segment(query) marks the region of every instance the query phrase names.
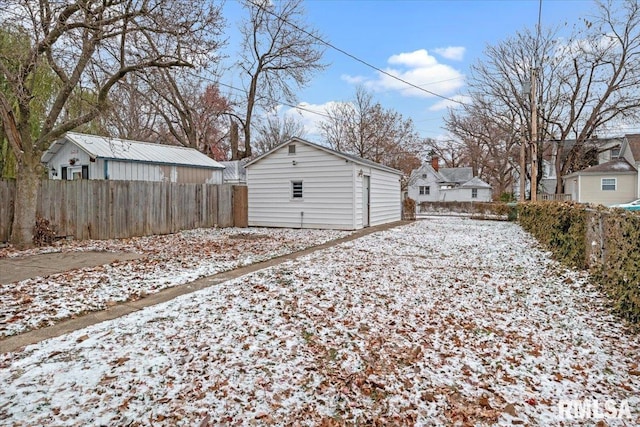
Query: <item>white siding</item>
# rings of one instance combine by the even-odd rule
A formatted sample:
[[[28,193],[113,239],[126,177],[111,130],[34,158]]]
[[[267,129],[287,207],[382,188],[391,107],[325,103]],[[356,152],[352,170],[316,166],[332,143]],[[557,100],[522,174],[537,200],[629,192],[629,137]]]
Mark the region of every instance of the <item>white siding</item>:
[[[135,161],[117,160],[107,160],[100,158],[91,163],[89,155],[71,142],[66,142],[47,164],[50,179],[62,179],[61,167],[74,168],[89,165],[89,179],[106,179],[115,180],[167,182],[221,184],[222,180],[223,170],[194,167],[170,165],[160,165]],[[69,160],[73,158],[78,158],[74,165],[70,165]],[[56,171],[56,176],[51,172],[52,166]]]
[[[248,216],[249,226],[269,226],[273,227],[353,229],[353,163],[303,143],[295,142],[296,154],[288,154],[288,145],[283,146],[247,168],[248,200]],[[298,180],[303,181],[303,198],[300,200],[291,198],[291,183]]]
[[[580,175],[578,201],[582,203],[588,203],[601,204],[607,206],[615,204],[626,203],[635,199],[637,194],[637,178],[636,174],[620,174],[616,175],[610,174],[605,175]],[[616,191],[602,191],[601,179],[616,178]]]
[[[408,188],[408,197],[416,201],[416,205],[422,202],[431,202],[440,200],[440,191],[437,177],[427,168],[421,167],[417,173],[417,177],[413,183]],[[421,195],[419,192],[420,187],[426,187],[429,187],[429,195]],[[425,178],[421,177],[426,174]]]
[[[400,175],[393,174],[375,169],[371,169],[371,180],[370,201],[371,205],[370,210],[370,225],[373,226],[395,221],[401,220],[401,200]]]
[[[62,179],[62,167],[73,168],[81,168],[83,166],[89,166],[89,178],[94,179],[94,173],[95,162],[91,162],[88,154],[74,145],[66,143],[47,164],[50,179]],[[72,166],[70,163],[70,159],[78,159]],[[56,169],[56,175],[51,172],[52,168]]]
[[[488,202],[492,200],[492,194],[491,189],[487,188],[477,188],[477,198],[472,198],[472,188],[462,187],[458,187],[453,189],[441,190],[443,194],[443,201],[477,202]]]

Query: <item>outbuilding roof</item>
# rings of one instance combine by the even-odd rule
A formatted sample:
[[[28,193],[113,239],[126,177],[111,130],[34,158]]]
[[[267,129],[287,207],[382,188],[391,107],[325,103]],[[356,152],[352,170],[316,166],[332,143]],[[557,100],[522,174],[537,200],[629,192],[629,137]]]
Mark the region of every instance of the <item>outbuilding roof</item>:
[[[245,167],[249,167],[282,147],[294,142],[301,143],[311,146],[326,152],[361,165],[371,167],[399,175],[404,175],[401,171],[357,156],[337,151],[332,149],[300,138],[295,137],[280,144],[272,149],[246,164]]]
[[[460,187],[465,188],[491,188],[491,185],[484,181],[478,177],[473,177],[472,179],[465,183],[460,186]]]
[[[94,159],[123,160],[148,163],[179,165],[223,170],[224,166],[200,152],[191,148],[136,141],[70,132],[60,139],[51,145],[41,158],[42,162],[47,163],[65,145],[66,141],[72,142]]]
[[[611,160],[611,161],[594,166],[578,171],[571,173],[565,177],[574,176],[585,174],[593,174],[616,173],[634,173],[637,171],[635,167],[629,163],[626,159],[622,158]]]

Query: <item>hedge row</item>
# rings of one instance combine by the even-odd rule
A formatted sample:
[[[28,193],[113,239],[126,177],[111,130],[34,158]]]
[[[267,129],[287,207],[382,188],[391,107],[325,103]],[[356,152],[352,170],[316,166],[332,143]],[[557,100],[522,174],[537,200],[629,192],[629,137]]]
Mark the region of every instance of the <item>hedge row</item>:
[[[551,251],[558,260],[570,266],[582,269],[586,269],[586,209],[584,205],[579,205],[566,202],[542,202],[538,203],[519,204],[519,221],[521,226]]]
[[[640,324],[640,214],[616,210],[603,216],[603,232],[606,239],[605,246],[605,264],[594,269],[594,278],[614,301],[616,311],[632,322]]]
[[[540,203],[528,203],[519,205],[519,221],[523,228],[550,250],[558,260],[570,266],[590,270],[595,281],[611,298],[616,312],[633,323],[640,323],[640,215],[636,213],[609,209],[589,209],[584,205],[568,203],[558,203],[542,202]],[[602,251],[600,256],[589,261],[588,253],[590,249],[587,244],[592,245],[591,237],[587,242],[587,222],[598,224],[599,231],[595,234]]]
[[[448,202],[421,202],[419,205],[419,212],[423,213],[438,212],[446,212],[463,213],[481,215],[508,216],[513,207],[510,207],[508,204],[500,202],[472,202],[450,201]]]

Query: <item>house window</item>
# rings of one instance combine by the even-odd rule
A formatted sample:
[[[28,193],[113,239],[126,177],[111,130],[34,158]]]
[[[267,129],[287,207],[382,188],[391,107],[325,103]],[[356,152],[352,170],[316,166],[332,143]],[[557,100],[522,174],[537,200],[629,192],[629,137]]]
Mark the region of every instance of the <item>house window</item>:
[[[430,186],[420,186],[419,189],[419,194],[422,195],[429,195],[430,193]]]
[[[288,147],[288,154],[295,154],[296,152],[296,148],[295,144],[290,144]]]
[[[82,167],[82,171],[81,176],[82,174],[82,179],[89,179],[89,166],[87,165],[83,165]]]
[[[422,178],[425,179],[427,178],[427,174],[422,174]]]
[[[611,149],[611,158],[619,158],[620,154],[620,147],[616,147]]]
[[[61,179],[63,180],[67,180],[68,178],[68,168],[64,166],[62,167],[61,168]]]
[[[292,198],[297,199],[302,198],[303,196],[303,182],[301,181],[292,181]]]
[[[477,188],[473,188],[472,190],[471,188],[471,198],[475,198],[474,199],[478,197],[478,190]]]
[[[602,178],[601,181],[601,187],[602,191],[616,191],[617,182],[617,178]]]

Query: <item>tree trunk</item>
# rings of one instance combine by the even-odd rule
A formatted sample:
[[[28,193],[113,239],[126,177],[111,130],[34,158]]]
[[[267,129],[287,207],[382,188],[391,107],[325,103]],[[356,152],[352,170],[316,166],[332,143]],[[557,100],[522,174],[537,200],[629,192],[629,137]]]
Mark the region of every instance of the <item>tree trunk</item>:
[[[41,166],[38,158],[33,155],[25,154],[22,159],[22,164],[17,168],[16,179],[16,189],[14,214],[10,241],[16,248],[21,249],[27,248],[33,246],[33,231],[36,221],[36,213],[38,192],[41,185]]]
[[[555,150],[556,152],[554,166],[556,174],[557,183],[556,184],[556,194],[564,194],[564,187],[562,177],[562,154],[564,145],[564,141],[557,141]]]
[[[230,138],[231,156],[231,160],[240,160],[239,153],[239,144],[238,125],[232,118],[230,121]]]

